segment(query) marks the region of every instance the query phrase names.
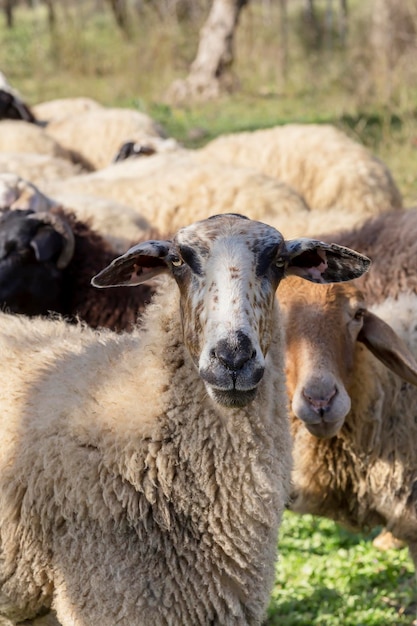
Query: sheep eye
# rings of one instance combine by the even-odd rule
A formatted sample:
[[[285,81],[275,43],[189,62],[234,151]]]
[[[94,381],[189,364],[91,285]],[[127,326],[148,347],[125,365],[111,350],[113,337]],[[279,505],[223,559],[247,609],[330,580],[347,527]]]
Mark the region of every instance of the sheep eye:
[[[286,260],[281,257],[279,257],[274,261],[274,265],[279,268],[283,268],[284,267],[286,262],[284,261]]]
[[[365,311],[364,309],[358,309],[355,313],[353,317],[354,320],[359,321],[363,319]]]
[[[180,267],[184,262],[181,258],[177,256],[178,257],[173,257],[171,260],[172,265],[176,267]]]

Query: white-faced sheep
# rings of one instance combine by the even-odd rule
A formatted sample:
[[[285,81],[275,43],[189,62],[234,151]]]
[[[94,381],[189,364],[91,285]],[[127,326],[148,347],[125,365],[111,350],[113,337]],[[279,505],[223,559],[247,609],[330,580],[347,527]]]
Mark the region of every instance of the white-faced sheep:
[[[99,171],[84,176],[48,183],[42,189],[53,198],[56,193],[75,192],[116,200],[133,208],[153,226],[161,232],[171,232],[196,219],[202,219],[211,216],[214,206],[216,213],[235,212],[244,214],[275,226],[283,223],[286,227],[281,229],[287,237],[301,234],[309,214],[309,208],[299,194],[283,183],[250,169],[213,162],[200,162],[192,151],[183,150],[175,152],[155,155],[145,159],[128,159]]]
[[[14,622],[34,616],[41,608],[52,606],[62,626],[179,624],[186,626],[199,624],[260,625],[274,578],[277,531],[287,497],[291,450],[284,375],[282,330],[275,290],[284,275],[294,273],[314,281],[344,280],[364,272],[369,260],[347,249],[306,239],[286,242],[275,228],[235,215],[221,215],[181,229],[172,240],[143,242],[116,260],[93,279],[96,286],[135,285],[161,273],[169,276],[145,313],[143,327],[127,335],[66,325],[61,321],[0,315],[2,386],[0,474],[0,614]]]
[[[199,150],[201,157],[253,168],[277,178],[291,186],[303,196],[313,213],[331,211],[333,226],[338,217],[340,227],[357,223],[367,216],[402,207],[401,194],[387,166],[361,145],[333,126],[325,124],[288,124],[272,128],[220,136]],[[309,232],[320,231],[320,226],[318,221]]]
[[[417,403],[417,335],[415,326],[417,295],[405,292],[395,301],[389,298],[370,311],[363,294],[354,284],[325,286],[307,284],[306,288],[295,278],[280,286],[278,294],[286,322],[287,360],[287,385],[291,405],[294,466],[291,508],[298,513],[310,513],[331,518],[355,530],[368,530],[382,524],[398,538],[406,542],[417,568],[417,512],[416,502],[417,462],[415,452],[417,441],[416,409]]]
[[[164,133],[158,124],[151,118],[145,114],[131,109],[107,108],[100,108],[83,112],[50,122],[47,127],[47,131],[56,141],[88,163],[95,169],[99,169],[105,167],[111,163],[123,143],[131,140],[140,142],[153,137],[163,137]]]

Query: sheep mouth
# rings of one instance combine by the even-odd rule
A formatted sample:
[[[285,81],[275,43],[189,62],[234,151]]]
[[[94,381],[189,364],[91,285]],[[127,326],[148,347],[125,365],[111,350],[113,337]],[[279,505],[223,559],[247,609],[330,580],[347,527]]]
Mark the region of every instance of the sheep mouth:
[[[209,390],[210,395],[214,401],[223,406],[230,408],[240,408],[245,406],[254,400],[257,392],[257,387],[247,390],[239,390],[235,389],[223,390],[210,387]]]
[[[317,438],[328,439],[336,436],[342,427],[344,423],[344,418],[336,421],[331,421],[331,422],[322,420],[322,421],[315,423],[305,423],[306,428],[311,434]]]

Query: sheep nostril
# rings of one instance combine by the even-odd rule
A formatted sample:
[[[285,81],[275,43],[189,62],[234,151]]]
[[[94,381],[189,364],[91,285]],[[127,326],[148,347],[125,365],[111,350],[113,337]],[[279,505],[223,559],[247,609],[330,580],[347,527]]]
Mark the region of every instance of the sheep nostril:
[[[250,361],[255,359],[257,353],[250,339],[243,332],[238,332],[225,339],[220,340],[214,349],[211,350],[210,355],[211,357],[217,359],[226,369],[233,371],[239,371]]]
[[[324,393],[315,393],[305,389],[303,391],[303,396],[307,402],[311,405],[312,409],[321,416],[330,410],[333,399],[336,396],[337,390],[335,386],[330,392]]]

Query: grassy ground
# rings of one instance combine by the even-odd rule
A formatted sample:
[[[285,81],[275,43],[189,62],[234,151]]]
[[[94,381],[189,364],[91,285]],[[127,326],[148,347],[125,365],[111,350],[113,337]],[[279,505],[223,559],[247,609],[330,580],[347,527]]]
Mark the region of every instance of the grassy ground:
[[[184,75],[195,52],[201,20],[188,24],[158,18],[154,12],[147,11],[132,20],[133,37],[129,40],[118,32],[109,13],[93,11],[93,3],[86,0],[75,10],[66,9],[65,24],[62,19],[66,3],[57,4],[58,21],[54,33],[49,30],[43,6],[32,12],[23,9],[16,12],[16,28],[9,32],[0,24],[0,68],[30,104],[58,97],[83,95],[92,97],[107,105],[133,107],[148,113],[164,125],[168,133],[193,148],[222,133],[264,127],[291,122],[332,122],[368,146],[389,165],[408,205],[417,204],[417,126],[416,111],[417,81],[411,72],[416,62],[398,64],[390,74],[383,71],[381,55],[371,55],[368,40],[370,1],[350,0],[351,27],[346,49],[336,43],[316,49],[307,49],[297,0],[291,3],[288,56],[285,63],[275,3],[253,3],[243,14],[237,38],[235,76],[239,89],[215,102],[178,108],[165,103],[164,93],[172,80]],[[348,534],[329,521],[297,516],[287,513],[282,527],[277,578],[269,611],[268,626],[410,626],[416,616],[416,592],[411,563],[405,550],[378,552],[367,537]]]
[[[381,552],[372,546],[372,536],[359,535],[349,533],[329,520],[307,515],[300,517],[287,511],[281,528],[279,545],[280,557],[277,567],[277,575],[266,626],[409,626],[417,623],[416,586],[412,564],[406,548]]]

